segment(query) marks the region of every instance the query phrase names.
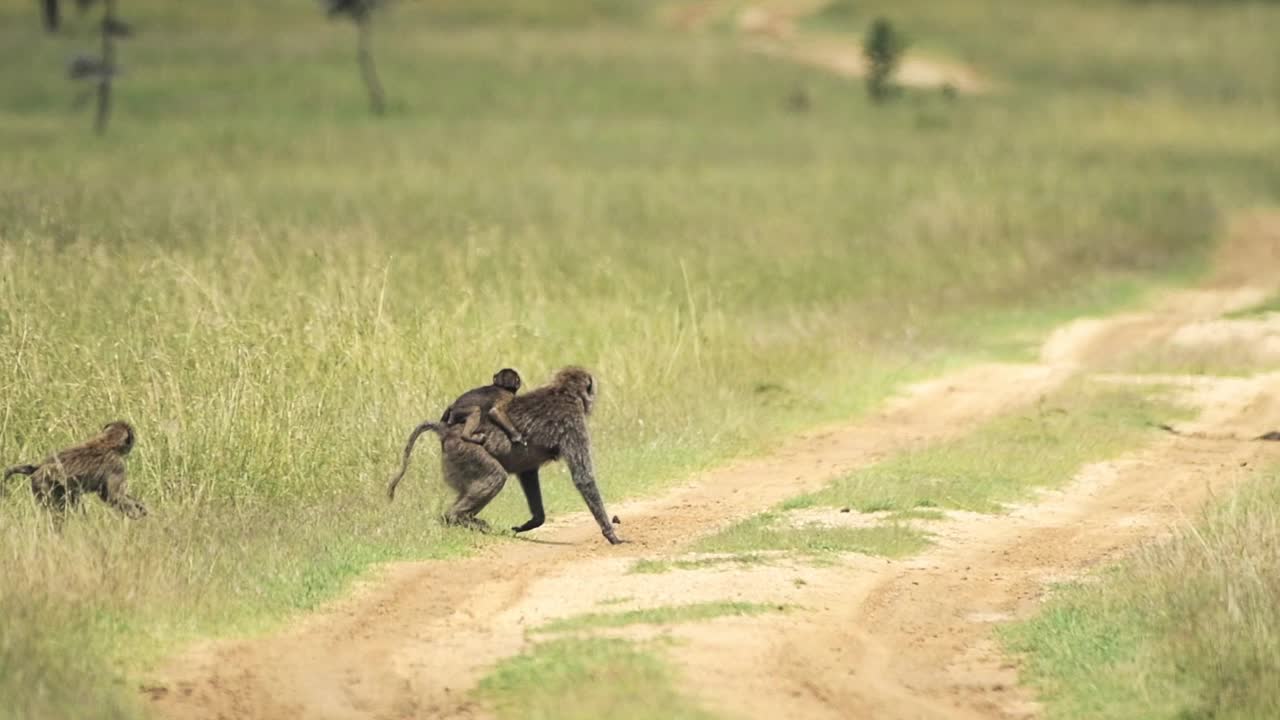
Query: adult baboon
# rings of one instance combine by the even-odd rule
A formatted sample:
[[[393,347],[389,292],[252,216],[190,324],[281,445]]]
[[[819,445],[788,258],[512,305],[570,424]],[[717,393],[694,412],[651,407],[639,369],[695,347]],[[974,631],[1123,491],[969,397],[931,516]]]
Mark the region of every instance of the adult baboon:
[[[563,460],[568,464],[572,480],[608,541],[614,544],[620,543],[606,511],[595,480],[587,418],[593,406],[597,387],[593,377],[581,367],[567,367],[557,372],[551,383],[511,399],[506,408],[509,418],[527,441],[523,446],[515,446],[503,432],[488,432],[482,445],[465,441],[460,429],[433,422],[423,423],[415,429],[405,449],[405,464],[419,435],[428,430],[438,433],[442,443],[442,468],[445,482],[459,494],[445,514],[445,521],[452,524],[483,525],[476,515],[493,500],[504,485],[509,474],[517,474],[531,514],[530,521],[511,529],[521,533],[541,526],[545,520],[538,469],[547,462]],[[388,494],[393,495],[404,467],[389,485]]]
[[[147,514],[145,506],[126,493],[126,469],[124,458],[134,446],[136,435],[131,425],[123,421],[116,421],[106,425],[99,434],[82,443],[60,451],[33,465],[16,465],[5,469],[4,481],[16,474],[29,475],[33,496],[45,507],[62,515],[67,509],[76,507],[82,494],[96,494],[109,505],[134,520]]]

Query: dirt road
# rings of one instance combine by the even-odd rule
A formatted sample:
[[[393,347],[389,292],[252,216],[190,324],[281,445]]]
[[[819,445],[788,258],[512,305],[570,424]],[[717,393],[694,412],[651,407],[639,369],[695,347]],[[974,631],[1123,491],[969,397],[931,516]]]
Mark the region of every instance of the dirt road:
[[[670,650],[686,691],[715,710],[741,718],[995,718],[1031,716],[1037,709],[992,641],[992,624],[1032,612],[1048,582],[1070,577],[1180,523],[1214,493],[1266,459],[1280,459],[1280,444],[1164,435],[1142,451],[1086,468],[1069,487],[999,516],[955,512],[929,526],[938,542],[923,554],[899,562],[853,555],[824,568],[784,563],[637,575],[626,572],[636,558],[679,558],[689,541],[906,448],[955,436],[983,420],[1025,406],[1080,372],[1106,382],[1160,382],[1178,385],[1201,414],[1183,429],[1249,437],[1280,426],[1280,372],[1241,378],[1122,376],[1098,371],[1138,348],[1158,347],[1187,327],[1219,320],[1221,314],[1259,301],[1267,289],[1249,284],[1278,259],[1280,221],[1270,214],[1243,220],[1225,251],[1220,278],[1202,289],[1169,295],[1146,312],[1072,323],[1050,336],[1037,363],[983,365],[910,388],[870,419],[805,435],[774,456],[709,472],[659,497],[620,505],[628,546],[608,547],[585,514],[559,518],[526,541],[503,544],[469,560],[397,564],[386,568],[350,597],[272,637],[207,644],[171,661],[148,693],[157,716],[172,718],[467,718],[487,715],[469,699],[469,691],[494,663],[525,648],[528,629],[551,620],[599,610],[600,601],[629,597],[617,610],[725,599],[795,604],[797,612],[678,625],[663,631],[683,640]],[[1239,262],[1242,252],[1266,263]]]

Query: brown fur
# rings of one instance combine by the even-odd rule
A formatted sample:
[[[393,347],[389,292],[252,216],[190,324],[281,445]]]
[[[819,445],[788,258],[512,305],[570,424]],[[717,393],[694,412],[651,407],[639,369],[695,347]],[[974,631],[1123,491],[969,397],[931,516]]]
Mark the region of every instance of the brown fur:
[[[115,421],[105,426],[99,434],[82,443],[60,451],[33,465],[16,465],[5,470],[4,480],[15,474],[29,475],[32,494],[44,507],[62,516],[67,509],[77,507],[82,494],[95,494],[109,505],[131,518],[140,518],[147,514],[145,506],[126,492],[127,481],[124,458],[133,448],[137,436],[131,425],[122,421]]]
[[[483,443],[485,435],[478,431],[482,416],[490,419],[505,433],[511,441],[520,444],[524,443],[522,435],[512,424],[504,408],[522,385],[522,380],[516,370],[505,368],[494,375],[492,384],[469,390],[453,402],[441,417],[441,422],[450,425],[463,424],[462,438],[470,442]]]
[[[620,542],[606,513],[595,479],[587,420],[593,406],[597,388],[593,377],[583,368],[567,367],[557,373],[551,383],[511,399],[507,405],[507,412],[512,422],[528,441],[526,445],[516,446],[502,433],[487,433],[483,446],[467,442],[459,427],[425,422],[416,429],[405,452],[406,463],[412,444],[421,433],[430,430],[440,435],[442,444],[442,466],[445,482],[459,494],[445,515],[445,521],[451,524],[484,525],[476,516],[501,490],[509,474],[518,476],[532,516],[525,524],[511,529],[519,533],[539,527],[545,520],[538,470],[547,462],[563,459],[569,466],[571,477],[606,538],[613,544]],[[392,495],[398,476],[387,489]]]

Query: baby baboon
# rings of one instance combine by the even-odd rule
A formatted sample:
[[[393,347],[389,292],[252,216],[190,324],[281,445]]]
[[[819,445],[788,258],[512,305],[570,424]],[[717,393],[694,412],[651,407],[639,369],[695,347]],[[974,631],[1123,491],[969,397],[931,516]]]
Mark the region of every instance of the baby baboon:
[[[513,426],[504,409],[522,385],[521,377],[514,369],[504,368],[495,374],[491,385],[471,389],[455,400],[442,415],[441,422],[450,425],[463,424],[462,438],[468,442],[483,443],[485,434],[477,432],[483,413],[501,428],[512,442],[523,445],[525,441],[519,431]]]
[[[458,428],[430,422],[422,424],[415,430],[405,451],[406,463],[414,441],[423,432],[430,430],[441,436],[443,473],[446,483],[458,493],[457,499],[445,514],[445,521],[452,524],[484,524],[475,517],[501,490],[509,474],[517,474],[531,514],[531,520],[511,530],[522,532],[541,526],[545,520],[538,469],[547,462],[563,460],[568,464],[572,480],[608,541],[614,544],[620,543],[606,511],[595,480],[587,422],[596,395],[596,382],[586,370],[568,366],[558,372],[551,383],[511,399],[505,408],[514,426],[522,431],[528,443],[517,447],[502,433],[487,433],[483,445],[467,442]],[[392,480],[388,490],[390,496],[403,473],[403,468],[401,474]]]
[[[140,518],[147,514],[145,506],[126,493],[126,470],[124,458],[133,448],[136,436],[131,425],[120,420],[105,425],[101,433],[82,443],[58,452],[33,465],[16,465],[5,470],[4,480],[15,474],[29,475],[33,495],[43,506],[62,515],[68,508],[76,507],[82,494],[96,494],[106,503],[131,518]]]
[[[467,442],[482,444],[486,434],[477,432],[482,416],[489,418],[503,430],[512,442],[523,445],[526,440],[512,424],[505,412],[505,407],[522,385],[522,379],[514,369],[504,368],[495,374],[491,385],[475,388],[466,392],[455,400],[445,411],[439,421],[443,426],[436,428],[437,423],[428,421],[417,426],[411,434],[403,452],[401,469],[389,481],[387,492],[388,499],[393,501],[396,488],[406,472],[410,457],[417,440],[422,433],[432,429],[443,436],[449,426],[462,425],[460,437]]]

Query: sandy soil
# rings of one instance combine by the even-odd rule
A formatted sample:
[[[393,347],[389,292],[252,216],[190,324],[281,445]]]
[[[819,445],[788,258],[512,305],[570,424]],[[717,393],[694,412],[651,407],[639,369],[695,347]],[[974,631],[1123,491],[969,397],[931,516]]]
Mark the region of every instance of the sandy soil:
[[[844,77],[859,78],[866,76],[868,68],[860,41],[832,33],[801,32],[796,29],[797,21],[823,8],[825,0],[765,0],[742,6],[721,0],[703,0],[670,6],[662,15],[671,26],[688,31],[704,29],[713,22],[726,22],[744,38],[747,50],[793,62],[813,66]],[[982,93],[992,89],[992,83],[973,68],[955,61],[927,55],[917,49],[907,48],[895,73],[894,81],[904,86],[922,88],[949,88],[962,93]]]
[[[814,567],[785,560],[765,565],[722,565],[647,576],[627,573],[635,559],[682,559],[689,541],[909,447],[957,436],[982,421],[1030,404],[1068,379],[1107,359],[1167,340],[1265,296],[1275,264],[1254,263],[1254,274],[1163,297],[1148,311],[1074,322],[1051,334],[1036,363],[982,365],[909,388],[866,420],[800,436],[775,455],[708,472],[658,497],[617,505],[629,544],[610,548],[584,512],[561,517],[522,541],[502,544],[468,560],[393,564],[382,569],[346,598],[270,637],[205,643],[169,661],[144,688],[159,718],[485,718],[468,693],[491,666],[537,639],[528,630],[551,620],[587,612],[723,600],[787,603],[797,608],[786,613],[626,631],[669,634],[682,640],[669,651],[685,690],[713,709],[741,718],[1018,718],[1036,715],[1035,699],[1017,685],[1016,666],[999,652],[992,637],[993,624],[1032,613],[1050,583],[1072,577],[1188,520],[1207,497],[1242,479],[1252,466],[1280,458],[1280,444],[1234,440],[1280,427],[1280,371],[1243,378],[1096,375],[1097,382],[1161,382],[1178,386],[1200,415],[1180,428],[1198,436],[1159,435],[1148,448],[1084,469],[1071,485],[999,516],[952,512],[942,521],[925,521],[937,543],[921,555],[897,561],[851,555],[830,566]],[[1255,227],[1280,228],[1280,215],[1260,225],[1245,223],[1224,246],[1222,266],[1237,265],[1241,252],[1272,259],[1280,236],[1259,244]]]

